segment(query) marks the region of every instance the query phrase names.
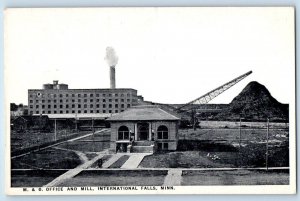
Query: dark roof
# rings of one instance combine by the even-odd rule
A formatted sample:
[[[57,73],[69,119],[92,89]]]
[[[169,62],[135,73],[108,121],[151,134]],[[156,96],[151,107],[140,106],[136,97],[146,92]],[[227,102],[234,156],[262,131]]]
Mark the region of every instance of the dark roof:
[[[127,121],[152,120],[170,120],[175,121],[180,120],[180,118],[170,113],[163,109],[158,106],[148,105],[143,105],[139,106],[135,106],[128,109],[109,118],[106,120],[113,121]]]

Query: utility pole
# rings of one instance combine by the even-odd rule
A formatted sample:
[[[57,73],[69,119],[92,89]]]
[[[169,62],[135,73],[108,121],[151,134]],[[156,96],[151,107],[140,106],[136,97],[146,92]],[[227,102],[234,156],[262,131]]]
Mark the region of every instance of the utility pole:
[[[57,138],[57,124],[56,119],[54,119],[54,123],[55,131],[54,139],[56,142]]]
[[[239,123],[239,147],[241,150],[241,118],[238,120],[240,120]]]
[[[266,169],[268,172],[268,153],[269,155],[268,150],[269,136],[269,117],[267,120],[267,128],[266,143]]]
[[[93,147],[93,153],[95,150],[95,146],[94,133],[95,133],[94,130],[94,120],[92,117],[92,133]]]

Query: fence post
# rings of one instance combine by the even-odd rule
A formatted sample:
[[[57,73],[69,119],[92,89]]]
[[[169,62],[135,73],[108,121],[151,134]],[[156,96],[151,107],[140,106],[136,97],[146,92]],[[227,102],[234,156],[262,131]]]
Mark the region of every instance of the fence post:
[[[268,153],[269,155],[268,151],[268,148],[269,144],[268,146],[269,142],[269,117],[267,120],[267,127],[266,142],[266,169],[268,172],[268,156],[269,158]]]

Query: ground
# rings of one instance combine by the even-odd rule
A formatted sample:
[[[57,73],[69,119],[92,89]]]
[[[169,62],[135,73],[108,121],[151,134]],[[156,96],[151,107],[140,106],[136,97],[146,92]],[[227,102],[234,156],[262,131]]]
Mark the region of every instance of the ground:
[[[249,168],[266,167],[267,128],[265,123],[242,123],[241,134],[238,126],[240,122],[212,122],[210,128],[208,123],[201,122],[202,128],[195,131],[191,129],[179,130],[178,151],[157,153],[144,157],[136,170],[147,170],[147,173],[137,174],[128,170],[120,173],[120,169],[129,158],[129,154],[124,154],[114,159],[114,154],[109,154],[104,151],[109,148],[109,130],[104,129],[95,133],[85,132],[74,135],[75,140],[64,141],[41,150],[37,149],[29,153],[12,159],[12,186],[43,186],[65,172],[93,160],[90,166],[85,170],[80,170],[78,175],[63,182],[59,185],[73,186],[106,185],[163,185],[166,180],[169,168],[176,168],[179,172],[179,185],[224,185],[289,184],[289,170],[279,172],[249,169],[242,169],[230,171],[226,168]],[[282,123],[278,124],[272,123],[269,130],[268,147],[268,167],[289,167],[288,129],[287,125]],[[101,168],[101,164],[107,163],[107,168]],[[98,157],[102,153],[100,159],[92,160]],[[28,149],[29,143],[24,142]],[[29,136],[36,136],[36,134],[30,134]],[[212,168],[225,168],[221,170]],[[32,137],[28,140],[32,143]],[[20,141],[16,141],[21,145]]]

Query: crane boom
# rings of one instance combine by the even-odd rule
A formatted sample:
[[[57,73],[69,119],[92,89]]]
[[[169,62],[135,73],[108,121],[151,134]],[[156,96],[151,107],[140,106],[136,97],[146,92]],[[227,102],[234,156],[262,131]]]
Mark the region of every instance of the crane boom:
[[[248,72],[234,79],[211,91],[194,100],[191,101],[178,108],[177,107],[177,111],[179,111],[184,108],[191,105],[196,104],[205,104],[209,102],[216,97],[236,84],[245,78],[253,72],[251,71]]]

